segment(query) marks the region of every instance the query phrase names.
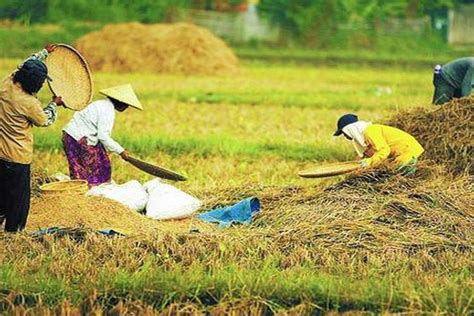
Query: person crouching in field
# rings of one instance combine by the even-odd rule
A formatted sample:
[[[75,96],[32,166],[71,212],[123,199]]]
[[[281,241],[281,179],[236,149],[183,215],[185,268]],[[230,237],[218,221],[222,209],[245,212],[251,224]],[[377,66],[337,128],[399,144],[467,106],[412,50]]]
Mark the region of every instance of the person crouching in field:
[[[373,124],[369,122],[359,121],[357,116],[353,114],[345,114],[337,121],[337,129],[333,136],[344,135],[347,139],[352,141],[354,147],[359,157],[364,158],[360,163],[363,168],[371,167],[379,165],[388,159],[393,158],[399,167],[399,171],[404,175],[413,175],[416,171],[417,158],[424,152],[423,148],[413,136],[397,128],[379,124]]]
[[[41,89],[45,80],[49,80],[47,67],[43,62],[51,52],[55,49],[56,45],[47,45],[43,50],[33,55],[17,68],[18,70],[3,80],[0,89],[0,226],[5,220],[5,231],[12,232],[23,230],[26,224],[30,206],[30,166],[33,155],[33,126],[44,127],[51,125],[57,118],[57,106],[63,104],[61,97],[56,96],[44,109],[36,96],[37,92]]]
[[[103,183],[107,183],[111,181],[111,163],[106,150],[120,155],[124,160],[128,160],[128,153],[124,148],[111,137],[111,134],[115,119],[115,111],[122,112],[126,110],[130,106],[143,111],[143,109],[131,86],[129,84],[102,90],[99,92],[107,97],[102,100],[94,101],[81,111],[75,113],[73,117],[63,130],[63,144],[69,166],[70,175],[72,179],[82,179],[87,181],[90,187],[99,185]]]
[[[434,68],[433,83],[435,89],[432,103],[438,105],[451,101],[454,98],[458,98],[470,96],[471,94],[474,83],[474,57],[466,57],[464,58],[456,59],[442,66],[438,65]]]

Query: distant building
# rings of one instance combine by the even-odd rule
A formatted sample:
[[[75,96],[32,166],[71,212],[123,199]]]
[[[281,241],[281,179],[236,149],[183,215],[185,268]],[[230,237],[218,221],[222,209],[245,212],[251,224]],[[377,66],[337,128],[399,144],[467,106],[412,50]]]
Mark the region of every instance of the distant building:
[[[466,45],[470,45],[474,44],[474,4],[463,4],[465,5],[460,5],[454,9],[450,10],[448,16],[448,42],[451,44]]]
[[[190,22],[207,28],[217,35],[233,42],[248,42],[254,40],[266,42],[274,42],[278,40],[279,36],[279,28],[268,23],[268,22],[259,18],[258,9],[259,0],[249,0],[243,1],[239,4],[235,5],[231,5],[230,1],[222,0],[216,0],[207,2],[214,5],[205,9],[207,10],[191,10],[189,18]]]

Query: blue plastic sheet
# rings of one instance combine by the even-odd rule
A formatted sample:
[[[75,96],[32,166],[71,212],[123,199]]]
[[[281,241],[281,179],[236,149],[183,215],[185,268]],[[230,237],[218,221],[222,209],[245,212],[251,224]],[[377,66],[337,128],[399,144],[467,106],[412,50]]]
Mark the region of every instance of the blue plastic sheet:
[[[205,212],[206,213],[199,214],[197,217],[207,222],[218,223],[220,227],[228,227],[235,223],[244,224],[248,224],[252,221],[253,215],[260,211],[260,200],[256,197],[250,197],[245,199],[234,205]]]

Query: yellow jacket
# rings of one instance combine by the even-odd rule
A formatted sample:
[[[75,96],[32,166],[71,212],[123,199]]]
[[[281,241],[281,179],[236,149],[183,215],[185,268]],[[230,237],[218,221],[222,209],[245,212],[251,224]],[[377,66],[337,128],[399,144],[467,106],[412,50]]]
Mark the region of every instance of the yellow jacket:
[[[379,164],[388,158],[393,157],[398,165],[404,165],[413,158],[417,158],[424,152],[423,148],[413,136],[399,129],[385,125],[373,124],[368,126],[364,132],[365,141],[373,148],[374,152],[373,156],[366,159],[368,166],[374,166]]]

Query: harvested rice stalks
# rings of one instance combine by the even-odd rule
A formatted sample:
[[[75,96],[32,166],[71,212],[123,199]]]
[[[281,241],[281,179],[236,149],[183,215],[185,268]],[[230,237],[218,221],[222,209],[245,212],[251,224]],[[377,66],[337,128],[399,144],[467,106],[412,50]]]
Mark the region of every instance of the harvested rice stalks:
[[[394,116],[390,119],[388,124],[399,128],[413,135],[421,144],[425,148],[425,152],[422,156],[423,159],[428,159],[447,166],[449,172],[456,174],[460,174],[466,172],[473,176],[474,172],[474,98],[455,99],[448,103],[433,109],[424,107],[417,108],[402,112]]]
[[[84,55],[92,69],[98,71],[115,71],[119,72],[136,71],[142,71],[162,73],[209,74],[236,73],[238,69],[238,59],[224,41],[218,38],[206,29],[188,23],[146,25],[138,23],[129,23],[125,24],[107,25],[102,30],[85,35],[77,41],[76,46]]]

